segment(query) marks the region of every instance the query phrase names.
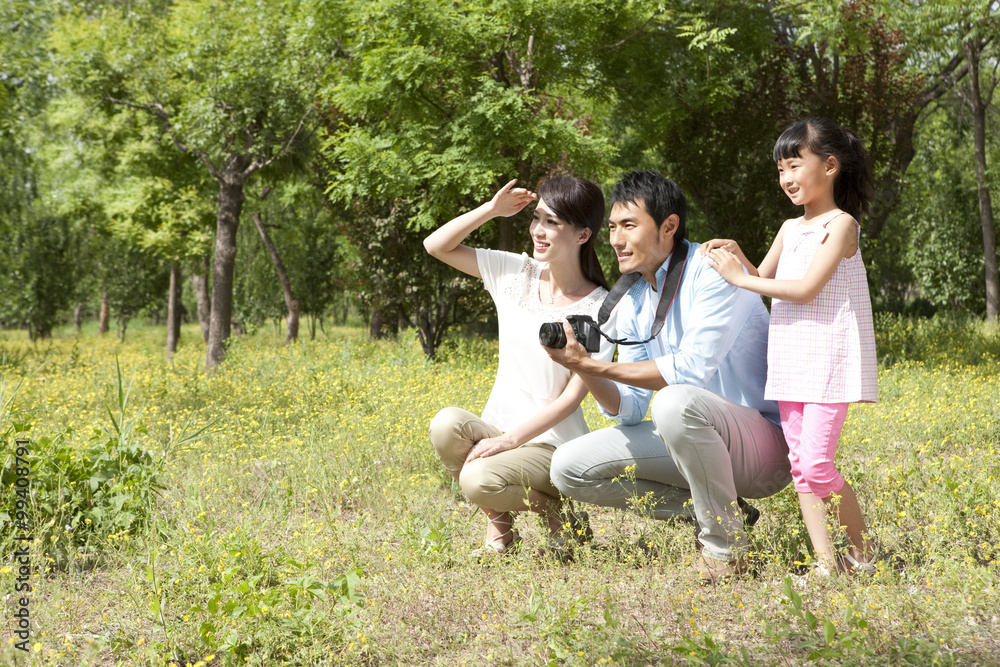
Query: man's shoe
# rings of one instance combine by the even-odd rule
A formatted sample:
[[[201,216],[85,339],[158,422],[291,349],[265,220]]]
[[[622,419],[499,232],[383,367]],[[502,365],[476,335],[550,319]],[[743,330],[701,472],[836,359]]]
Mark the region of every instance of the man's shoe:
[[[743,514],[744,527],[747,532],[756,524],[761,515],[760,511],[741,497],[737,497],[736,503]],[[701,528],[694,522],[695,541],[694,542],[696,550],[701,550],[704,546],[699,538]]]
[[[714,559],[703,554],[698,554],[691,568],[691,572],[699,577],[703,585],[714,584],[743,575],[749,570],[745,556],[728,562]]]
[[[754,526],[761,516],[761,511],[741,497],[737,497],[737,503],[743,514],[745,528],[748,530]]]

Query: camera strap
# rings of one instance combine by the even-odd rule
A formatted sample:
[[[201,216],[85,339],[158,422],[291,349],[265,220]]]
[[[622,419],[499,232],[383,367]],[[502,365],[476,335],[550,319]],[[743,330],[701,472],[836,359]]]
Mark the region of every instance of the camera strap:
[[[682,239],[673,249],[662,288],[649,338],[643,341],[631,341],[610,338],[601,331],[601,335],[610,342],[621,345],[637,345],[646,343],[655,338],[662,329],[666,317],[679,289],[680,282],[688,255],[688,242]],[[598,313],[598,328],[607,322],[614,307],[637,282],[643,278],[639,271],[622,275],[609,292]]]

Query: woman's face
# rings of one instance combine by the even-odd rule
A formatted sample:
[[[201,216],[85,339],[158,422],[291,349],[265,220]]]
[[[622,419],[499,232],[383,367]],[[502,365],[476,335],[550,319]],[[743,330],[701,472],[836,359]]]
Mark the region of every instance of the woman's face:
[[[579,249],[590,236],[590,229],[579,229],[569,222],[559,219],[555,213],[546,204],[544,199],[540,199],[533,213],[532,219],[529,230],[533,243],[533,255],[536,260],[546,262],[579,261]]]

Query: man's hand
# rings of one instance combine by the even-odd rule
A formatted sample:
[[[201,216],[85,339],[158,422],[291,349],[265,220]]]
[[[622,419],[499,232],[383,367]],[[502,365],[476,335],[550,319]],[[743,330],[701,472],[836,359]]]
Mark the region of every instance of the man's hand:
[[[569,322],[563,320],[562,324],[567,343],[564,348],[556,348],[545,346],[543,348],[553,361],[571,370],[578,371],[582,363],[591,357],[585,347],[576,340],[575,334]]]

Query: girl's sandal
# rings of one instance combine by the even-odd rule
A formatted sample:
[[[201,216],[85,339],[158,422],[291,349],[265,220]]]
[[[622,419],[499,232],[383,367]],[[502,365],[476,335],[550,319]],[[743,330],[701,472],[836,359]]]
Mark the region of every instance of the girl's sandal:
[[[848,553],[844,553],[843,557],[849,565],[850,571],[855,574],[871,575],[875,575],[878,569],[877,565],[880,555],[879,549],[875,546],[872,556],[866,561],[859,561],[854,558]]]
[[[817,563],[804,574],[792,576],[794,589],[802,590],[815,582],[828,580],[832,577],[837,575],[839,571],[832,571],[828,568]]]

